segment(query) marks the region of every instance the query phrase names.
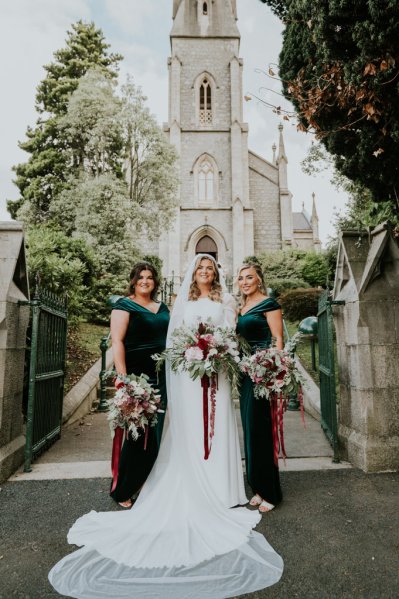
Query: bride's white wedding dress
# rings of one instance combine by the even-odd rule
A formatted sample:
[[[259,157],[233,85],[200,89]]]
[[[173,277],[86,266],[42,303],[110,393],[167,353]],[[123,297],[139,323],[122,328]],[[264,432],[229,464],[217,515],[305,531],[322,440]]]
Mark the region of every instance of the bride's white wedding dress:
[[[228,383],[224,375],[220,375],[216,401],[215,433],[209,460],[204,460],[202,403],[202,390],[199,380],[193,381],[185,374],[176,375],[170,372],[167,422],[157,461],[132,509],[127,511],[97,513],[93,511],[78,519],[68,533],[68,542],[82,547],[59,561],[48,574],[51,584],[60,594],[82,599],[138,598],[183,599],[224,599],[257,590],[276,583],[282,574],[283,562],[261,534],[252,531],[260,519],[259,512],[235,506],[246,503],[236,420]],[[211,301],[207,298],[184,303],[184,322],[190,325],[209,318],[216,324],[234,326],[234,300],[226,294],[223,303]]]

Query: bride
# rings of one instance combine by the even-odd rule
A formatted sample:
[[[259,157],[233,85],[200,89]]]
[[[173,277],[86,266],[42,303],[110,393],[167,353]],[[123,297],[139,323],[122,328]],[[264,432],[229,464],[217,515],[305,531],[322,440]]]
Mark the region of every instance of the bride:
[[[200,382],[191,380],[187,373],[175,374],[167,367],[168,412],[158,458],[133,508],[127,512],[90,512],[76,521],[68,533],[68,542],[82,547],[59,561],[49,573],[49,581],[60,594],[81,599],[137,598],[182,599],[225,599],[261,589],[276,583],[282,575],[283,561],[262,535],[253,531],[260,518],[259,513],[240,506],[246,503],[236,420],[227,378],[220,374],[216,399],[215,433],[209,460],[203,459],[202,391]],[[215,260],[209,255],[199,254],[190,266],[175,302],[168,331],[167,345],[170,345],[172,332],[183,323],[190,326],[209,319],[216,325],[235,327],[235,302],[226,290]]]

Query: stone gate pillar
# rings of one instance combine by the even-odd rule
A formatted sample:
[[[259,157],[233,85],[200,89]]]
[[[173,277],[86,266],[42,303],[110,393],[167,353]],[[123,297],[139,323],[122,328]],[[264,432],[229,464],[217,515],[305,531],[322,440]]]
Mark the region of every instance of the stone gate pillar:
[[[345,457],[354,465],[367,472],[399,470],[399,246],[387,224],[375,228],[370,235],[356,232],[345,232],[341,234],[337,263],[337,271],[333,294],[334,300],[345,300],[345,306],[334,308],[334,320],[336,325],[338,362],[340,385],[340,401],[338,407],[338,431]]]
[[[5,480],[23,461],[25,438],[23,432],[22,403],[26,334],[29,319],[29,306],[19,306],[18,300],[29,300],[29,294],[24,245],[24,237],[21,223],[14,221],[0,222],[0,482]]]

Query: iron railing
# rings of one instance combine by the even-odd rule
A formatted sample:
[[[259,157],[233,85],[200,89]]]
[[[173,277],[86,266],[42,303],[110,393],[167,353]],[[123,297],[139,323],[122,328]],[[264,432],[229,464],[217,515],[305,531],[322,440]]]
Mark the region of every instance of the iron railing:
[[[321,425],[333,449],[334,454],[333,461],[339,463],[338,433],[337,418],[336,395],[335,364],[334,335],[334,326],[332,316],[332,304],[343,304],[346,302],[340,301],[333,301],[330,297],[330,291],[327,289],[320,297],[318,307],[318,336],[319,358],[320,394]]]
[[[45,289],[37,287],[34,297],[30,302],[20,302],[31,306],[31,339],[29,373],[28,399],[26,421],[26,438],[24,468],[25,473],[31,471],[31,463],[36,456],[61,435],[62,413],[64,389],[65,363],[67,335],[67,297],[60,297]]]
[[[108,412],[109,408],[107,400],[107,381],[105,375],[107,371],[106,360],[106,355],[109,345],[110,333],[109,331],[108,335],[103,336],[100,343],[101,357],[101,368],[99,376],[100,383],[99,404],[97,408],[97,412]]]

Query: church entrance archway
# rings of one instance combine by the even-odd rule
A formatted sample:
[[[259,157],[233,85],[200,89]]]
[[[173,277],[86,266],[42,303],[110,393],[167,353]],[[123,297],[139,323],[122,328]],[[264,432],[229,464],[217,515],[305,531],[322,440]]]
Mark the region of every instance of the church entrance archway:
[[[197,254],[201,253],[205,253],[210,255],[218,261],[218,249],[216,244],[214,240],[208,235],[204,235],[198,242],[196,245],[195,252]]]

